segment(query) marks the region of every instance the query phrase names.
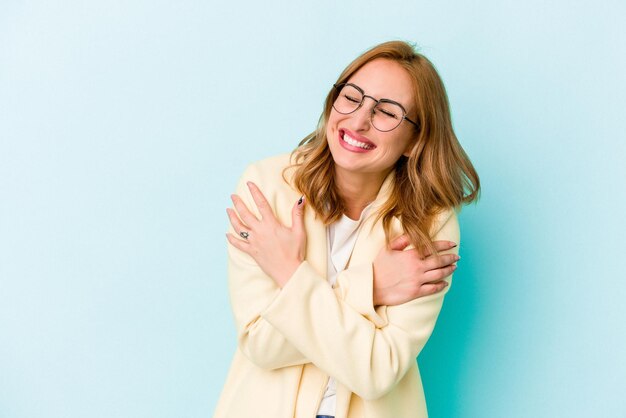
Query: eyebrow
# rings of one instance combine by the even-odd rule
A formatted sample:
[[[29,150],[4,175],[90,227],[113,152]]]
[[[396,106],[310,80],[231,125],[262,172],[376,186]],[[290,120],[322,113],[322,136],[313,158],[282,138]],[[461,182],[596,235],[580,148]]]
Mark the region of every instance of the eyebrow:
[[[366,94],[364,89],[356,84],[351,82],[347,82],[344,84],[349,85],[351,85],[355,87],[361,91],[364,95],[365,96],[369,97],[379,102],[383,101],[381,102],[393,103],[398,105],[404,110],[405,114],[408,113],[404,105],[403,105],[397,101],[391,99],[385,98],[383,98],[377,99],[371,96]]]

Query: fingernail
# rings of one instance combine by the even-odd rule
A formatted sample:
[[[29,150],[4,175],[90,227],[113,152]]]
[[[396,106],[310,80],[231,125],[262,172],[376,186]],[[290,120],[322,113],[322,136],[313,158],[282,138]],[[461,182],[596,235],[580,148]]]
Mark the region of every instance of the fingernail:
[[[297,205],[298,203],[298,206],[302,205],[302,204],[304,201],[304,195],[300,197],[300,200],[299,198]]]

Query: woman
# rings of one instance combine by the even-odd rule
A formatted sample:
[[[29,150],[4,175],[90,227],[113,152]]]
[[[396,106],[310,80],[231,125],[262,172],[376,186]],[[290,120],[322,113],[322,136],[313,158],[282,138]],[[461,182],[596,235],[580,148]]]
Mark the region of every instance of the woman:
[[[453,133],[445,88],[431,63],[405,42],[389,42],[374,47],[356,59],[344,71],[328,94],[318,128],[291,154],[274,157],[251,165],[244,173],[233,199],[235,209],[226,209],[233,228],[227,236],[229,243],[229,286],[238,334],[238,348],[214,417],[312,418],[318,416],[386,418],[427,417],[426,408],[416,358],[431,334],[458,259],[459,230],[455,211],[478,196],[479,178]]]

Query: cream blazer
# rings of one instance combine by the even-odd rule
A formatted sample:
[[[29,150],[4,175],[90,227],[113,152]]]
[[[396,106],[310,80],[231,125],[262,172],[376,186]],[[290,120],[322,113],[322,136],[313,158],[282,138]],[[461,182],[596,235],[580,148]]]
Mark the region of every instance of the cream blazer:
[[[314,418],[329,376],[337,380],[337,401],[336,418],[427,418],[427,409],[416,358],[433,331],[444,297],[450,286],[438,294],[420,298],[398,306],[373,307],[373,260],[386,243],[382,222],[374,223],[374,215],[387,198],[393,178],[393,172],[383,183],[369,216],[362,226],[347,268],[339,274],[334,289],[326,281],[327,261],[326,228],[310,208],[305,207],[305,224],[307,235],[306,258],[282,290],[258,266],[250,256],[228,244],[229,291],[237,329],[238,346],[226,381],[213,418]],[[301,195],[282,179],[282,171],[289,163],[289,155],[285,154],[257,162],[246,169],[235,191],[254,212],[256,207],[246,185],[246,181],[253,181],[259,186],[281,222],[291,226],[291,210]],[[455,212],[451,209],[439,216],[432,234],[434,240],[450,240],[459,244],[459,228]],[[392,239],[402,233],[400,222],[396,219],[392,226]]]

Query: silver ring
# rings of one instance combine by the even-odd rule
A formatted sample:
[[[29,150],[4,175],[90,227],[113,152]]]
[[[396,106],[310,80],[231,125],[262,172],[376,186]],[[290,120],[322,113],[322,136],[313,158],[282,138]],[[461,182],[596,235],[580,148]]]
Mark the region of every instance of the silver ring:
[[[247,240],[249,236],[249,233],[245,231],[241,231],[239,234],[243,239]]]

